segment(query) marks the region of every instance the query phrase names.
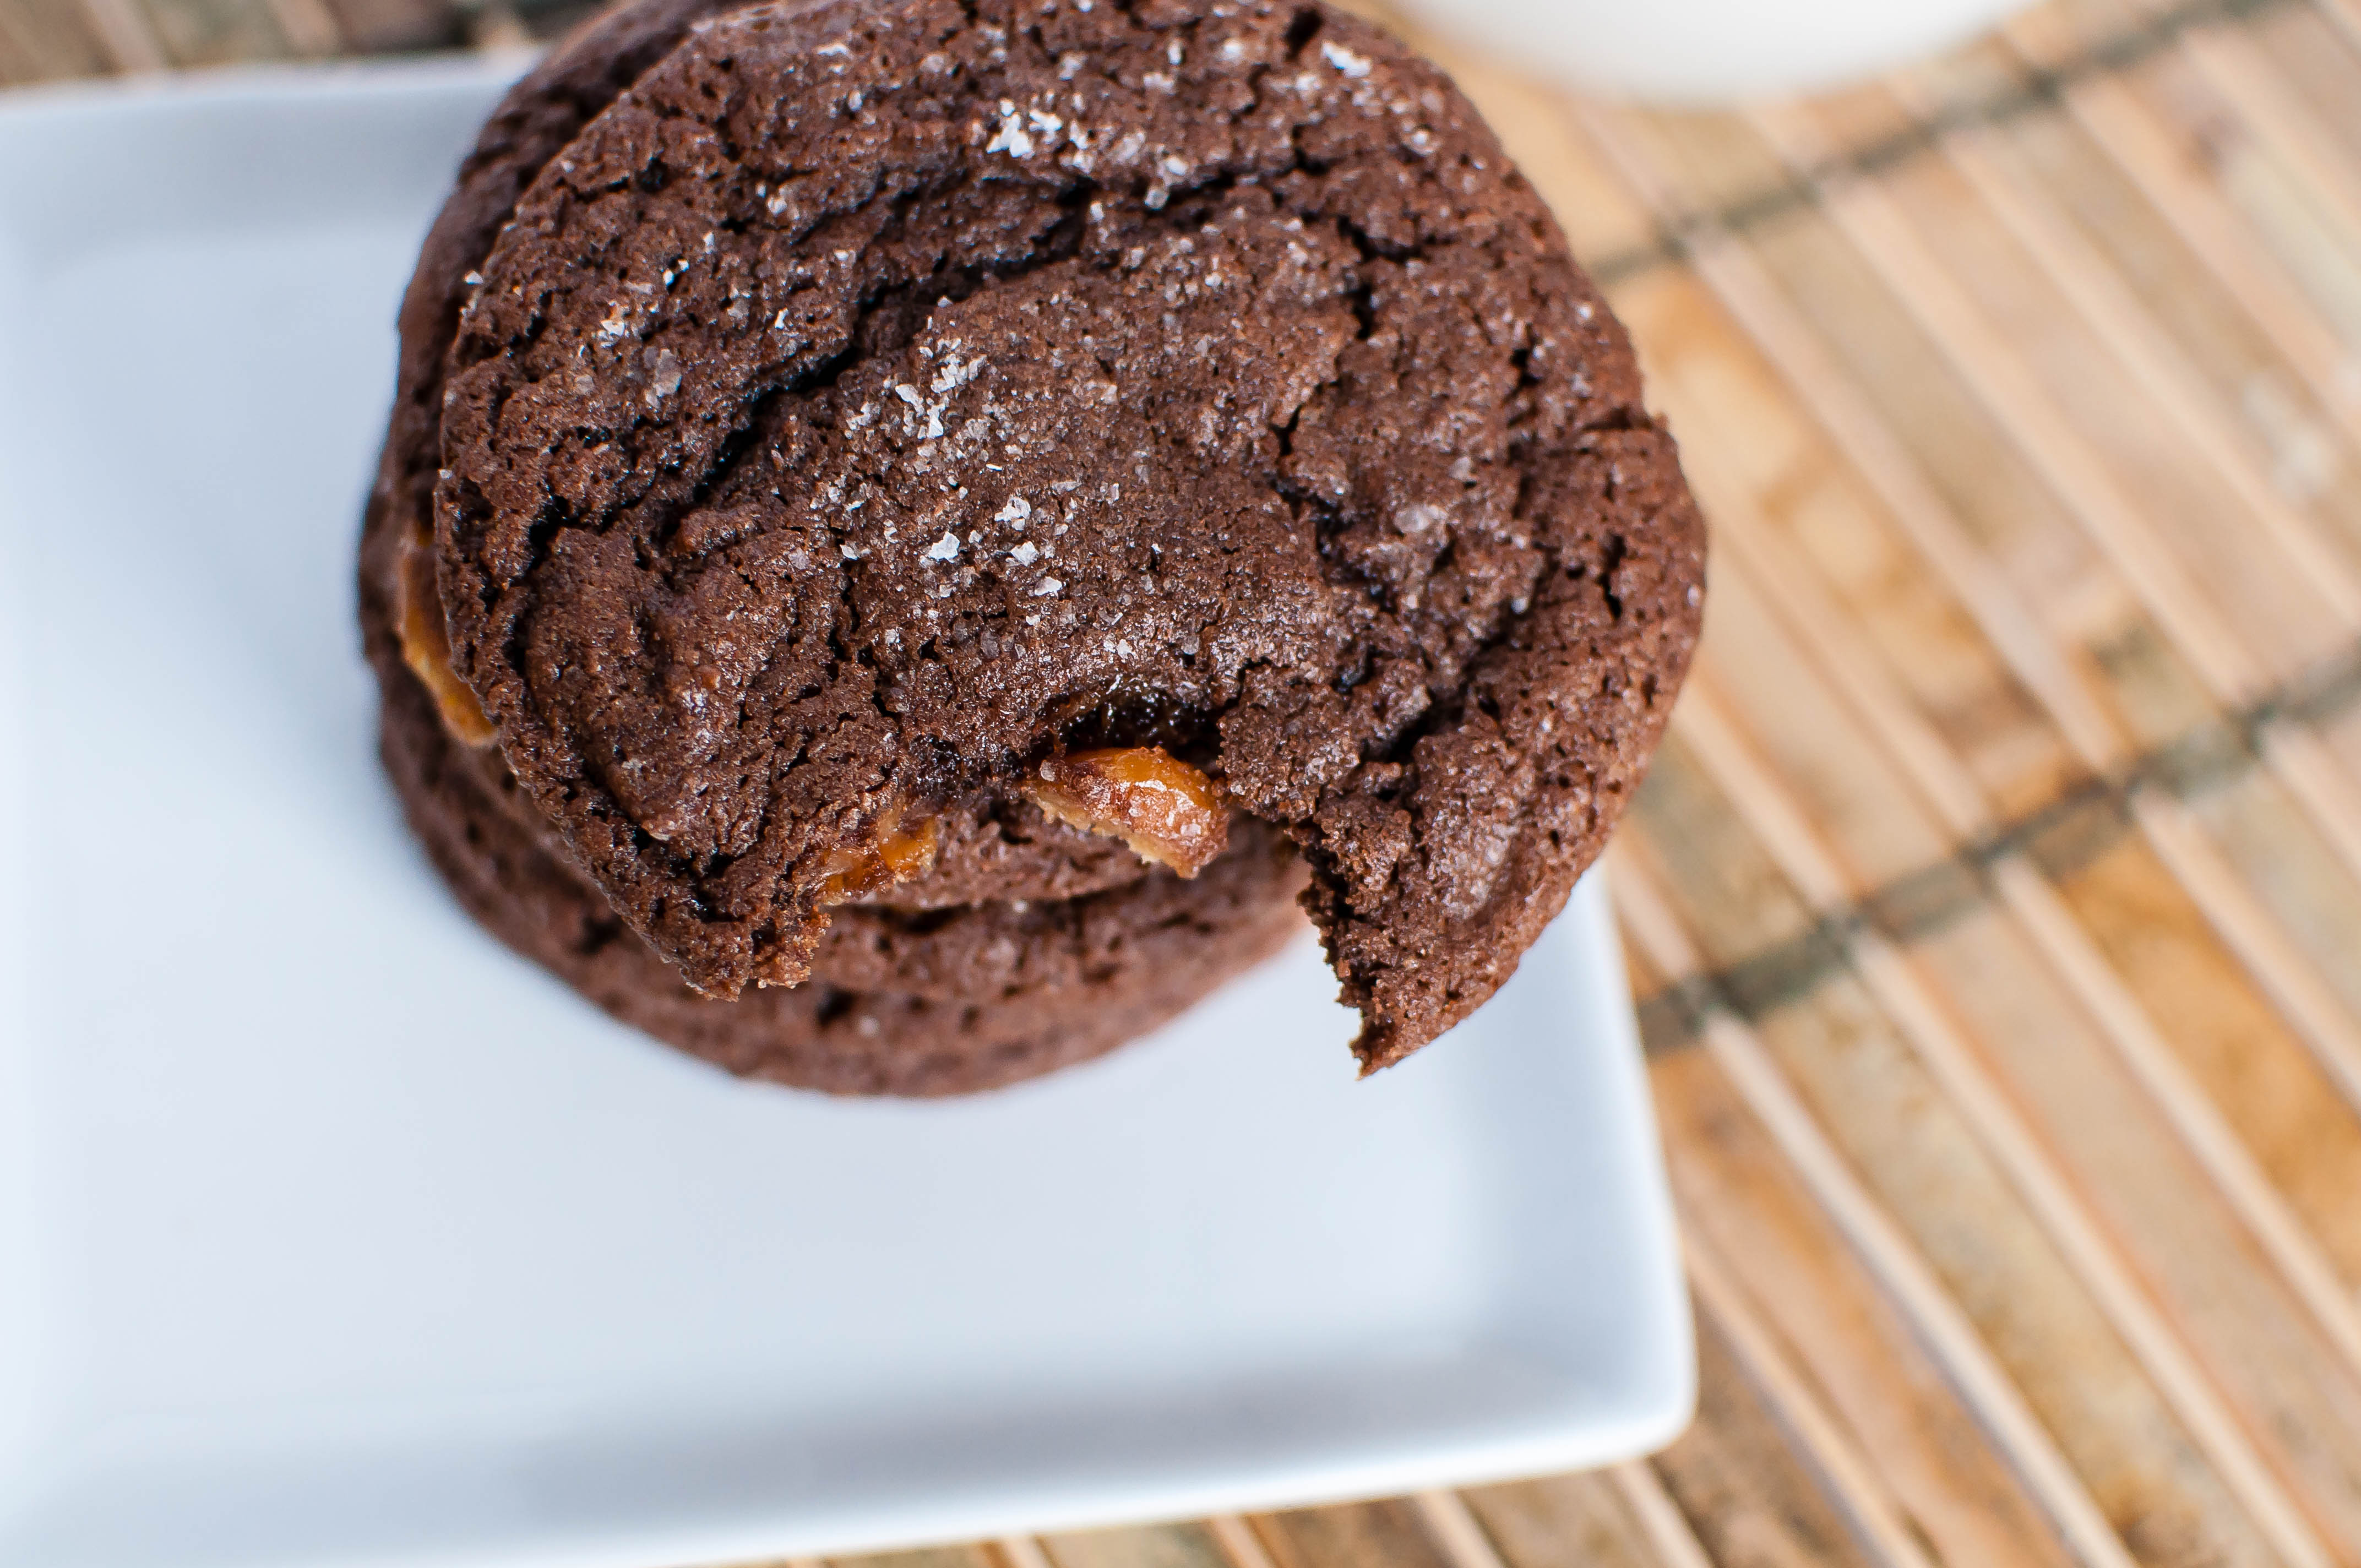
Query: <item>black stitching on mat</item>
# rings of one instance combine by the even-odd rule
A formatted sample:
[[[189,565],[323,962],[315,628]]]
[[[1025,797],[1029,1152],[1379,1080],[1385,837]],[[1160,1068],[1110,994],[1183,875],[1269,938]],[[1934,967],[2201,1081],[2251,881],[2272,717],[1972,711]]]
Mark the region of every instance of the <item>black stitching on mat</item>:
[[[2189,802],[2222,790],[2255,770],[2267,732],[2276,724],[2317,725],[2361,706],[2361,643],[2314,665],[2235,712],[2194,729],[2143,754],[2120,773],[2087,781],[2044,806],[2008,821],[1946,859],[1889,881],[1853,902],[1824,913],[1808,930],[1730,963],[1680,978],[1639,1003],[1642,1041],[1653,1055],[1697,1043],[1711,1014],[1722,1010],[1751,1025],[1808,996],[1850,967],[1852,939],[1865,930],[1902,946],[1939,934],[1988,902],[1990,868],[2007,856],[2022,853],[2052,877],[2065,877],[2098,860],[2132,829],[2131,802],[2145,790]]]

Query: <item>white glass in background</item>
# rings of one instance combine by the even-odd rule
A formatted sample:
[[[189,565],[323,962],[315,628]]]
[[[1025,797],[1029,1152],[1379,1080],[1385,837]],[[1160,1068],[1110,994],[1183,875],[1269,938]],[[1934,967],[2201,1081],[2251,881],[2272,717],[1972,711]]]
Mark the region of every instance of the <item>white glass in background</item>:
[[[409,840],[373,757],[373,696],[351,619],[354,529],[391,384],[393,306],[426,218],[501,77],[479,62],[264,73],[0,103],[0,1564],[7,1568],[402,1564],[590,1568],[731,1561],[1365,1495],[1616,1460],[1665,1442],[1687,1417],[1695,1372],[1667,1201],[1612,925],[1595,878],[1479,1019],[1398,1070],[1356,1084],[1330,978],[1304,946],[1150,1041],[1050,1080],[957,1103],[846,1102],[739,1083],[616,1026],[468,924]]]
[[[1398,0],[1403,10],[1448,38],[1489,52],[1519,70],[1588,90],[1694,106],[1838,86],[1960,41],[2016,9],[2023,0]]]

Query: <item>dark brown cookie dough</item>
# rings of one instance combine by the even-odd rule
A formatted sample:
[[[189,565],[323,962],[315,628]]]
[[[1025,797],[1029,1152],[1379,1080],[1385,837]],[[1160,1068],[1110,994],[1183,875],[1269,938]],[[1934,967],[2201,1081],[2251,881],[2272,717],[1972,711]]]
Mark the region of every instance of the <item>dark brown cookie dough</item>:
[[[401,554],[405,537],[431,529],[433,493],[438,470],[445,367],[461,310],[476,286],[477,269],[533,178],[598,113],[706,18],[724,12],[740,0],[639,0],[586,24],[508,93],[483,128],[427,238],[401,308],[397,395],[364,522],[358,579],[366,651],[384,680],[395,681],[403,652],[397,632]],[[891,890],[890,902],[905,908],[943,908],[983,899],[1062,899],[1137,882],[1147,868],[1119,843],[1053,822],[1008,792],[984,790],[942,806],[939,855],[929,874]],[[500,751],[488,747],[470,760],[486,789],[515,805],[513,783]]]
[[[381,749],[409,820],[458,899],[484,927],[619,1019],[737,1074],[840,1094],[941,1095],[992,1089],[1093,1057],[1160,1025],[1279,947],[1302,926],[1293,897],[1304,880],[1300,863],[1275,835],[1250,831],[1194,883],[1161,872],[1093,897],[1027,905],[989,905],[928,914],[840,908],[820,946],[818,978],[793,989],[752,990],[733,1003],[700,997],[490,793],[416,682],[387,682],[381,717]]]
[[[1007,790],[1064,745],[1153,739],[1213,769],[1235,805],[1290,834],[1313,870],[1310,906],[1364,1028],[1356,1049],[1370,1068],[1399,1059],[1488,998],[1599,850],[1659,734],[1699,626],[1704,540],[1669,438],[1643,410],[1631,350],[1531,190],[1446,79],[1375,30],[1314,3],[837,0],[732,11],[695,28],[550,159],[483,259],[449,357],[434,544],[456,667],[489,711],[522,787],[623,919],[714,994],[808,973],[830,864],[898,811]]]

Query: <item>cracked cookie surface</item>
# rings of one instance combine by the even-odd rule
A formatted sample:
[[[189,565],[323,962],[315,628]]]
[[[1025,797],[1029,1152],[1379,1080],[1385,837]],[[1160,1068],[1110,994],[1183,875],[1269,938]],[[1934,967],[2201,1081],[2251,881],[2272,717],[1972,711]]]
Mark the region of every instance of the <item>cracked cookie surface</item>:
[[[837,0],[707,16],[550,157],[483,259],[447,359],[435,544],[455,664],[489,711],[518,781],[621,918],[713,994],[809,973],[829,866],[904,810],[1010,789],[1066,746],[1159,743],[1214,773],[1229,803],[1290,834],[1313,873],[1307,902],[1362,1024],[1363,1063],[1397,1060],[1489,997],[1595,856],[1655,741],[1698,627],[1703,539],[1668,437],[1643,411],[1630,349],[1533,194],[1446,80],[1376,31],[1319,5]]]
[[[415,609],[404,586],[410,540],[423,535],[432,550],[433,492],[440,465],[445,361],[482,261],[535,175],[598,113],[678,44],[698,22],[734,7],[740,0],[634,0],[579,27],[507,93],[482,129],[424,243],[399,315],[401,350],[393,410],[363,526],[358,585],[365,650],[389,687],[406,679],[390,667],[413,653],[402,622]],[[936,863],[928,873],[887,891],[883,900],[897,906],[940,909],[983,900],[1067,898],[1135,883],[1146,870],[1121,844],[1065,828],[1027,806],[1014,791],[985,791],[945,807]],[[461,755],[489,795],[509,801],[515,792],[502,754],[488,747]]]
[[[1079,1061],[1153,1028],[1272,949],[1296,929],[1301,866],[1267,833],[1189,885],[1153,877],[1121,842],[1064,828],[1013,795],[953,801],[931,819],[938,846],[932,870],[886,891],[885,904],[836,909],[807,985],[721,1005],[701,1000],[617,917],[478,729],[478,716],[455,726],[442,668],[420,674],[419,656],[443,661],[439,601],[424,638],[410,624],[439,594],[412,542],[426,529],[436,466],[442,367],[473,272],[536,169],[714,5],[704,0],[640,0],[582,28],[512,89],[485,127],[424,247],[401,313],[402,351],[395,407],[363,531],[359,586],[363,642],[381,687],[381,752],[410,821],[457,898],[492,932],[617,1017],[734,1072],[840,1093],[945,1094],[993,1088]]]

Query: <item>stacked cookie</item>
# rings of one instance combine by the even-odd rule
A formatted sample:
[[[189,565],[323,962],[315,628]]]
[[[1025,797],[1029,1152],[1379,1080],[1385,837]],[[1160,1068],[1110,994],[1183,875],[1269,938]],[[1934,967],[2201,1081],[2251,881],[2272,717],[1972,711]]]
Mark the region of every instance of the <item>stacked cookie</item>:
[[[1274,948],[1308,908],[1361,1019],[1364,1067],[1397,1061],[1488,998],[1594,857],[1651,751],[1696,639],[1703,542],[1669,439],[1643,411],[1629,348],[1538,202],[1448,82],[1376,31],[1320,6],[1183,0],[838,0],[760,6],[642,0],[581,33],[510,93],[463,170],[404,302],[398,401],[362,543],[362,624],[384,694],[384,752],[415,828],[477,917],[615,1014],[733,1070],[841,1092],[939,1093],[993,1086],[1083,1058],[1157,1024]]]

